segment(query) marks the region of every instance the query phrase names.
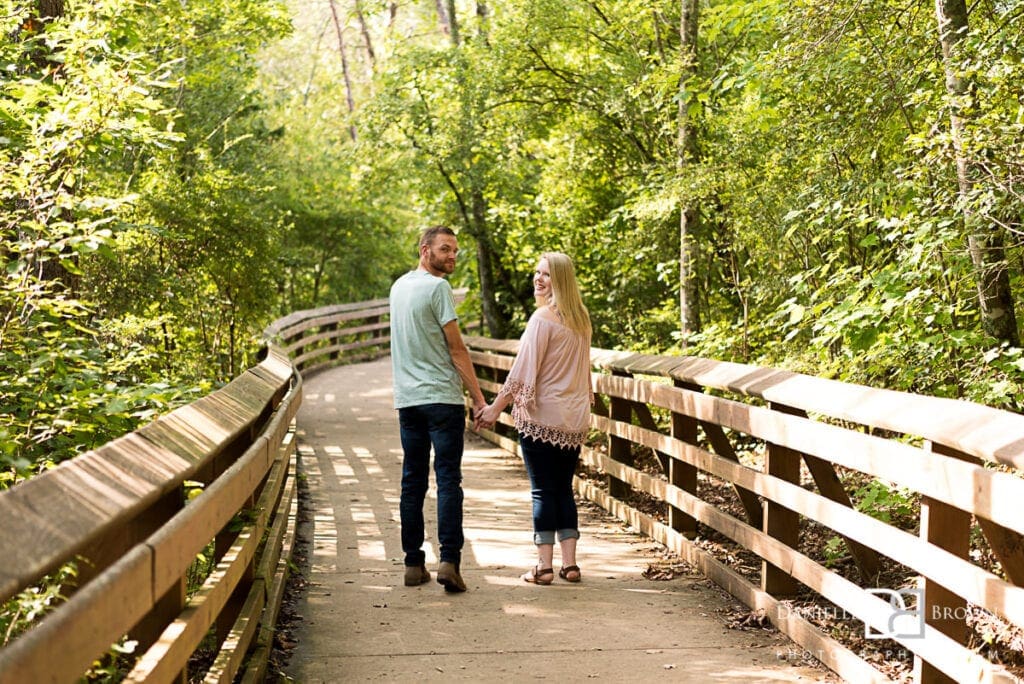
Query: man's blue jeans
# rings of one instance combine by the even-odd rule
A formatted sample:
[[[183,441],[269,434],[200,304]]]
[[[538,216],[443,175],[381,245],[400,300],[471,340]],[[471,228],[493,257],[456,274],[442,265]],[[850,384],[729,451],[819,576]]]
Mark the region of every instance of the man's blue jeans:
[[[443,404],[429,404],[398,409],[402,448],[404,453],[400,503],[401,537],[406,566],[420,566],[425,564],[423,507],[428,485],[431,446],[434,451],[434,469],[437,488],[437,531],[439,560],[459,565],[464,542],[463,527],[463,498],[461,464],[464,449],[465,407],[461,405]]]

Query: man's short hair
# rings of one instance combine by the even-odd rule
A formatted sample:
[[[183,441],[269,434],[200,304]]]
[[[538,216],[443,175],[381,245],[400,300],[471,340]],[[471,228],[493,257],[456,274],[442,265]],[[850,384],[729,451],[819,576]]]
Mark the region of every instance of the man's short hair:
[[[437,236],[442,234],[454,237],[456,236],[455,232],[447,226],[441,225],[435,225],[425,230],[422,235],[419,242],[419,247],[431,246]]]

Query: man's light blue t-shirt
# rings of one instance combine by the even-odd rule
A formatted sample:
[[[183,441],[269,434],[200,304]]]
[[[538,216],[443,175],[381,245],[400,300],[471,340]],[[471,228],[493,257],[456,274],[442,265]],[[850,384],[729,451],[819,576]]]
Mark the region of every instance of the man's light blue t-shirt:
[[[434,403],[465,405],[462,382],[452,360],[442,327],[457,318],[451,286],[445,279],[417,269],[395,280],[390,292],[391,349],[394,387],[394,404],[396,409]]]

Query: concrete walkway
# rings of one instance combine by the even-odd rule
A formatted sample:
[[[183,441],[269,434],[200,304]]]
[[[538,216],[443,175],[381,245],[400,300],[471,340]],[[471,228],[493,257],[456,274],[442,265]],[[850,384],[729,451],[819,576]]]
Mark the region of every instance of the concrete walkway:
[[[308,480],[312,522],[304,526],[309,540],[308,591],[296,608],[302,618],[286,673],[299,683],[428,680],[501,681],[560,680],[736,682],[818,681],[829,678],[827,671],[795,665],[801,649],[776,633],[728,629],[727,618],[739,605],[705,579],[695,576],[653,582],[640,574],[664,552],[659,545],[636,534],[592,506],[581,504],[579,563],[583,570],[583,582],[533,586],[518,578],[534,561],[527,480],[519,459],[469,434],[464,463],[466,546],[461,567],[469,592],[449,595],[434,581],[416,588],[404,587],[398,511],[401,458],[397,419],[391,403],[390,360],[337,368],[309,377],[298,421],[302,467]],[[428,568],[434,575],[438,559],[431,545],[436,517],[433,487],[427,498]]]

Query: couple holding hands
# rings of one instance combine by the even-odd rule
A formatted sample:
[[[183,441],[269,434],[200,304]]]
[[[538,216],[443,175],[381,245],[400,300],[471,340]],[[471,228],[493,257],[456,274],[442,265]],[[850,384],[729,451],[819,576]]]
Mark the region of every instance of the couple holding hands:
[[[428,486],[431,447],[437,488],[439,562],[436,579],[449,593],[466,591],[460,568],[463,543],[461,469],[465,420],[463,386],[471,393],[475,427],[492,427],[509,403],[531,485],[533,524],[537,563],[521,577],[527,582],[546,586],[554,581],[554,544],[559,542],[562,567],[557,574],[568,582],[580,582],[581,573],[576,560],[579,521],[571,483],[588,430],[591,403],[590,356],[591,323],[582,300],[570,257],[554,251],[540,255],[533,278],[537,308],[530,318],[514,362],[500,391],[489,405],[485,400],[458,326],[451,287],[443,277],[454,271],[458,249],[457,235],[448,227],[436,226],[425,231],[419,243],[419,267],[396,280],[390,293],[392,362],[395,400],[404,455],[400,504],[402,546],[405,556],[405,586],[415,586],[431,580],[425,565],[423,504]]]

